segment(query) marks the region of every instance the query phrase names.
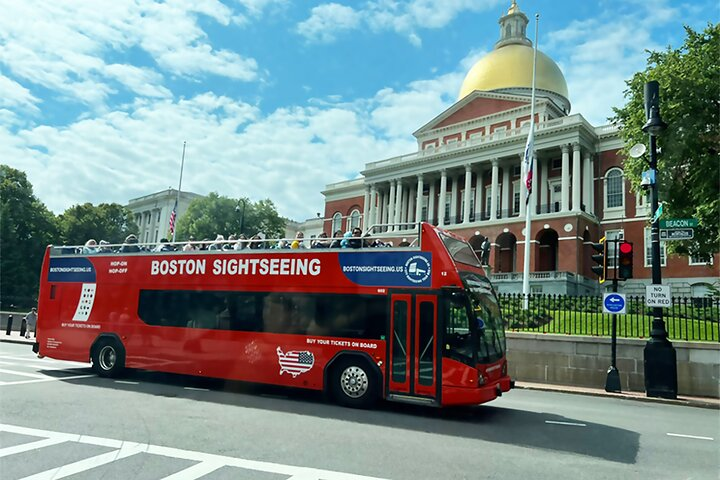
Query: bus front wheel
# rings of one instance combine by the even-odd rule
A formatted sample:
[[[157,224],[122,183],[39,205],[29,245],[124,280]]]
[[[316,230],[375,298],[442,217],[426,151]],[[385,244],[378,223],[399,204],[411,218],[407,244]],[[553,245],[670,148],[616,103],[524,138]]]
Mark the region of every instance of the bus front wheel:
[[[107,378],[117,377],[124,370],[125,358],[124,348],[116,341],[112,339],[101,339],[93,348],[91,357],[94,371],[101,377],[109,377]]]
[[[337,402],[342,405],[355,408],[367,408],[373,405],[377,401],[378,395],[378,380],[374,371],[370,367],[367,362],[360,359],[348,357],[339,360],[333,367],[330,386],[332,395]]]

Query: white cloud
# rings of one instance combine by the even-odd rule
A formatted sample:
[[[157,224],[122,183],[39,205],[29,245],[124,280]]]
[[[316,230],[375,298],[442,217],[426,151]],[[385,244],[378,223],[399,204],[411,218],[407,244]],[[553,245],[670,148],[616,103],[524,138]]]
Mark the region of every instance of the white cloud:
[[[37,105],[41,101],[31,94],[29,90],[18,83],[0,73],[0,92],[3,92],[0,96],[0,107],[9,107],[25,109],[35,113],[39,112]]]
[[[423,43],[417,29],[436,29],[444,27],[453,21],[455,17],[465,11],[484,11],[501,4],[503,0],[409,0],[405,1],[383,0],[374,0],[366,3],[362,9],[355,9],[335,3],[323,4],[312,9],[310,17],[298,25],[297,31],[309,41],[326,43],[334,41],[340,33],[367,27],[374,31],[393,31],[407,38],[410,43],[418,47]]]
[[[335,40],[338,33],[353,30],[360,26],[361,15],[352,8],[335,3],[330,3],[314,7],[311,12],[311,16],[306,20],[297,25],[297,32],[309,41],[321,43],[329,43]]]

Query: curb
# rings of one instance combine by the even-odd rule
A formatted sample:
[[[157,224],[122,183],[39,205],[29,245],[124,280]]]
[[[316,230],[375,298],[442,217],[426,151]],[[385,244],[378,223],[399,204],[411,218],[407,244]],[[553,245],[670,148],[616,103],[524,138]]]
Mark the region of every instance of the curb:
[[[515,388],[531,390],[573,394],[589,396],[612,398],[617,398],[648,403],[658,403],[671,405],[686,406],[701,408],[720,410],[720,400],[710,398],[706,399],[700,398],[687,398],[680,397],[676,399],[667,399],[663,398],[642,396],[641,391],[634,394],[606,392],[602,390],[586,389],[576,389],[573,387],[551,385],[529,384],[524,384],[520,382],[515,384]]]

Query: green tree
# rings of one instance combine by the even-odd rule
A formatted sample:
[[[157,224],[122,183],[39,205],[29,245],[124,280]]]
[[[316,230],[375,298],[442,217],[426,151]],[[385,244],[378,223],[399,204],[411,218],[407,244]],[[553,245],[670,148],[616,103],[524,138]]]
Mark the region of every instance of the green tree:
[[[720,119],[720,24],[709,24],[702,33],[685,26],[686,38],[682,48],[649,53],[646,69],[635,74],[627,83],[628,88],[625,92],[626,104],[621,108],[614,108],[615,115],[611,120],[619,124],[621,135],[628,148],[637,143],[648,144],[648,136],[640,130],[646,121],[644,106],[644,84],[651,80],[659,81],[661,94],[660,111],[669,128],[656,138],[661,151],[658,157],[658,179],[659,197],[663,204],[663,218],[698,218],[700,225],[695,231],[695,239],[691,242],[669,242],[668,248],[676,253],[708,256],[716,252],[720,243],[720,179],[719,175]],[[648,168],[645,158],[632,159],[626,150],[625,171],[636,190],[639,186],[642,171]]]
[[[249,237],[259,232],[263,232],[267,238],[278,238],[283,236],[286,221],[278,215],[277,211],[272,201],[268,199],[254,203],[245,198],[239,200],[221,196],[214,192],[207,196],[193,200],[186,211],[178,221],[176,239],[182,241],[192,236],[197,240],[206,239],[214,239],[218,233],[226,236],[243,233]]]
[[[0,165],[0,301],[5,309],[11,304],[26,307],[36,304],[40,270],[46,246],[58,239],[57,218],[33,195],[33,189],[24,172],[12,168],[6,165]]]
[[[130,211],[122,205],[116,203],[108,204],[103,203],[95,206],[90,203],[71,206],[59,217],[59,221],[63,242],[68,245],[81,245],[91,238],[97,241],[106,240],[113,244],[122,243],[126,236],[131,233],[138,234],[138,228]]]

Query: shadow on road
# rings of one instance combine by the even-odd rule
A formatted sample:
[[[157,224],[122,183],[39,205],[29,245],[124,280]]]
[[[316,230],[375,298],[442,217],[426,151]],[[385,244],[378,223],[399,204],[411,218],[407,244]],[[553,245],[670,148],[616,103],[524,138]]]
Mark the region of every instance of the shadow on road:
[[[341,407],[328,402],[320,392],[263,385],[253,385],[239,382],[146,371],[128,371],[122,380],[139,384],[117,383],[113,380],[95,377],[91,378],[61,380],[66,382],[167,397],[181,398],[258,409],[341,420],[363,424],[459,437],[578,454],[626,464],[634,464],[639,448],[639,434],[628,430],[547,413],[527,411],[491,404],[474,407],[461,407],[441,409],[384,402],[379,403],[374,410],[357,410]],[[584,423],[586,427],[547,424],[546,421]],[[209,389],[209,393],[187,390],[182,387]],[[77,369],[78,374],[89,373],[89,369]],[[56,376],[56,372],[49,371],[45,374]]]

